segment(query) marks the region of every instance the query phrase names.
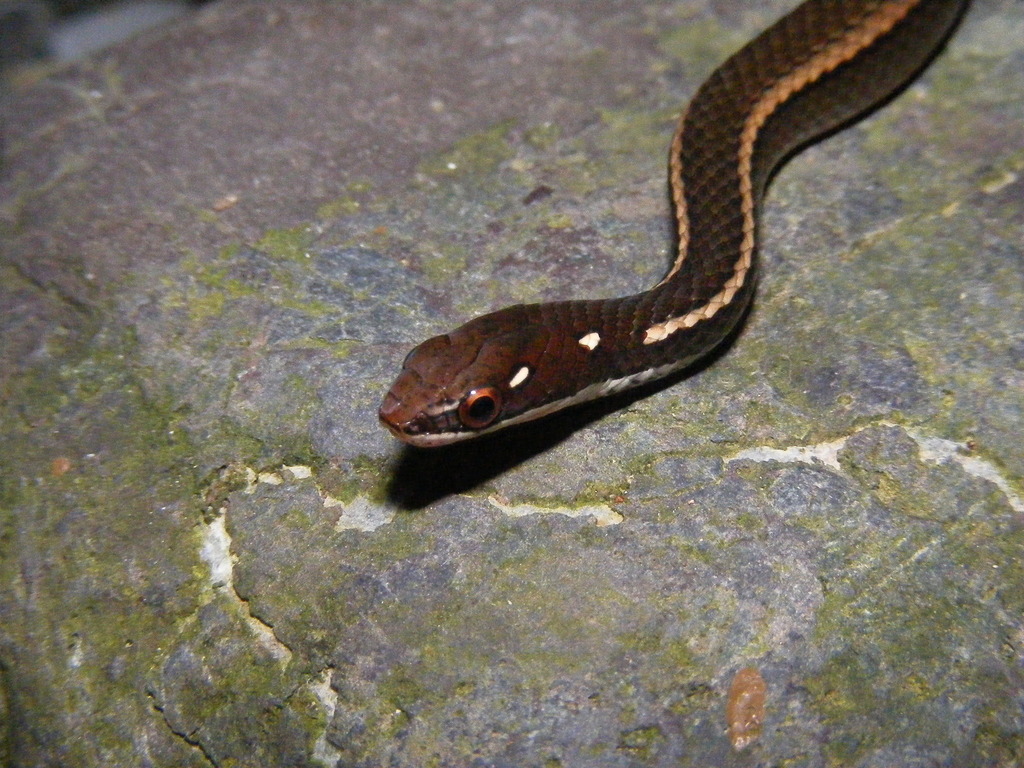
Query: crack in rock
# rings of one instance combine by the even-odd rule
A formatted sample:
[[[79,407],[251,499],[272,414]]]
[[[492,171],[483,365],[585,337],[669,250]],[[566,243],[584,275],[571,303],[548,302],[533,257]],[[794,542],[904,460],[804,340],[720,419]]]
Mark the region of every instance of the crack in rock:
[[[1009,482],[992,462],[968,454],[971,450],[968,445],[943,438],[930,437],[907,427],[887,422],[866,426],[845,437],[832,441],[806,446],[793,446],[783,449],[764,447],[745,449],[726,459],[726,463],[744,460],[759,462],[804,463],[813,465],[822,464],[837,471],[842,470],[837,457],[852,436],[864,430],[878,426],[898,428],[918,444],[920,460],[932,464],[953,463],[959,465],[966,474],[992,483],[1001,491],[1014,511],[1024,514],[1024,499],[1014,491]]]
[[[201,740],[188,733],[175,728],[168,717],[165,711],[165,707],[158,701],[155,695],[152,691],[147,691],[153,710],[159,714],[160,718],[168,730],[173,736],[182,741],[191,748],[201,754],[204,761],[215,768],[218,764],[214,758],[207,750]]]
[[[1003,493],[1012,509],[1017,513],[1024,514],[1024,498],[1015,493],[1008,481],[993,463],[975,456],[967,455],[970,449],[967,445],[942,438],[924,436],[912,430],[906,429],[907,434],[918,444],[922,460],[934,464],[951,462],[959,465],[966,474],[991,482]]]
[[[841,467],[838,460],[838,452],[845,447],[848,437],[837,440],[809,446],[793,446],[783,449],[760,447],[743,450],[726,460],[727,463],[735,461],[746,460],[757,462],[804,463],[813,465],[822,464],[838,471]]]
[[[393,520],[396,512],[394,508],[375,502],[364,496],[359,496],[350,501],[344,501],[330,495],[316,481],[311,467],[303,465],[282,465],[280,469],[288,473],[294,481],[308,480],[312,481],[325,509],[337,510],[339,515],[334,527],[335,531],[352,529],[367,532],[371,532]],[[280,472],[265,470],[260,472],[245,467],[246,485],[243,492],[247,494],[254,493],[259,484],[282,486],[287,480]]]
[[[342,753],[329,742],[327,737],[338,703],[338,693],[330,685],[333,667],[326,667],[308,687],[319,702],[323,710],[325,718],[324,728],[314,744],[312,759],[329,766],[337,765],[342,757]]]
[[[493,506],[505,514],[512,517],[521,517],[534,514],[559,514],[574,518],[587,517],[593,517],[597,526],[602,527],[619,524],[624,520],[623,516],[607,505],[599,504],[589,505],[573,508],[564,506],[554,507],[543,507],[530,504],[511,504],[503,501],[494,496],[490,496],[487,500]]]
[[[339,532],[347,529],[353,529],[365,532],[372,532],[381,526],[389,523],[394,519],[395,511],[383,505],[376,503],[365,497],[360,496],[348,502],[337,499],[321,491],[321,498],[325,508],[340,508],[341,512],[334,526],[334,530]]]
[[[235,559],[230,550],[231,539],[226,527],[226,507],[221,507],[214,518],[206,524],[200,549],[200,556],[210,569],[210,583],[213,590],[227,595],[242,608],[242,615],[262,647],[285,668],[293,655],[291,649],[276,636],[271,625],[264,622],[252,613],[248,601],[241,597],[235,589],[233,583],[233,568]]]

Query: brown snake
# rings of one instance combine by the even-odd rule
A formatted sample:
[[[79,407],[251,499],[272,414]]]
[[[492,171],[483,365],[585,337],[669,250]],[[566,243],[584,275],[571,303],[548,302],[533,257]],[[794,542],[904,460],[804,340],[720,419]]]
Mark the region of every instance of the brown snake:
[[[702,85],[681,118],[670,148],[670,187],[678,227],[679,253],[666,278],[647,292],[616,299],[568,301],[513,306],[474,319],[450,333],[428,339],[411,351],[378,413],[383,424],[401,439],[416,446],[439,446],[540,417],[553,411],[659,378],[685,367],[717,346],[739,322],[751,300],[755,282],[757,219],[764,191],[774,170],[798,147],[864,113],[900,89],[924,67],[953,28],[968,0],[807,0],[729,58]]]

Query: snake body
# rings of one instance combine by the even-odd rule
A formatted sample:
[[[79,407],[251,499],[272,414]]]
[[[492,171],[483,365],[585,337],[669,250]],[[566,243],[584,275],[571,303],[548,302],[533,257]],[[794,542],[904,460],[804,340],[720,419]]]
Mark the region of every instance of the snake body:
[[[540,417],[553,411],[659,378],[685,367],[717,346],[736,325],[749,305],[755,284],[758,210],[771,174],[795,149],[873,108],[914,78],[940,47],[966,6],[966,0],[807,0],[725,61],[701,86],[681,118],[670,148],[669,181],[678,230],[679,254],[663,281],[648,291],[617,299],[564,301],[513,306],[475,318],[454,331],[425,341],[410,352],[378,413],[383,424],[399,438],[418,447],[442,445]]]

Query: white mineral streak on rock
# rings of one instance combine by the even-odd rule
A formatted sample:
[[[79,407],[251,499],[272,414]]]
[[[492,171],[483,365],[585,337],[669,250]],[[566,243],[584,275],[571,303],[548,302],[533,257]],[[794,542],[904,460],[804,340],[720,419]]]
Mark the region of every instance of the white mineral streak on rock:
[[[492,496],[488,498],[490,504],[511,517],[521,517],[534,514],[559,514],[575,518],[590,516],[594,518],[597,526],[601,527],[619,524],[624,520],[623,516],[606,505],[588,505],[576,508],[566,507],[543,507],[530,504],[508,504]]]

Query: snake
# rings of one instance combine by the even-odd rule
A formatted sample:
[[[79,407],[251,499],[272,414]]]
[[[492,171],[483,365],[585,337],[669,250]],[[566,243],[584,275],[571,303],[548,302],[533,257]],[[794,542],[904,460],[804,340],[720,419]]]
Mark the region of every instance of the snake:
[[[442,446],[543,417],[561,409],[654,381],[686,368],[722,344],[738,325],[751,303],[756,281],[759,213],[768,183],[783,161],[814,140],[847,125],[894,96],[923,70],[943,45],[966,8],[968,0],[806,0],[721,63],[699,88],[679,119],[669,150],[669,191],[678,232],[678,253],[663,280],[647,291],[621,298],[520,304],[479,316],[450,332],[426,340],[410,351],[378,411],[381,423],[403,442],[419,447]]]

